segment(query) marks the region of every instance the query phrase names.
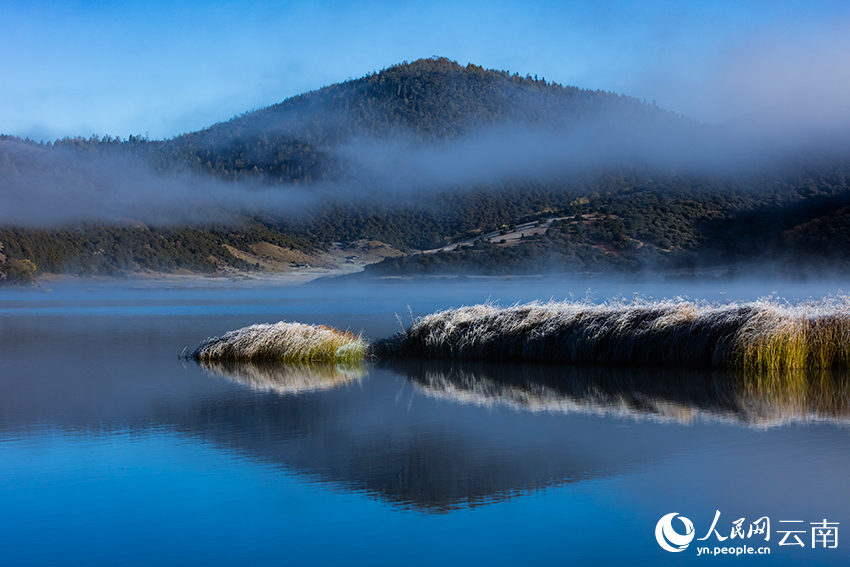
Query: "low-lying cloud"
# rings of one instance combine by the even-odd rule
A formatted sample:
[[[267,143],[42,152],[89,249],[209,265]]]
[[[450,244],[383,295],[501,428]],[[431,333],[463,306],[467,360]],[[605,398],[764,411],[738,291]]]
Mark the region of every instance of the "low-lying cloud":
[[[41,148],[9,141],[0,141],[0,225],[46,227],[89,221],[113,223],[136,219],[150,224],[171,225],[234,221],[241,214],[261,214],[281,217],[309,212],[317,205],[331,201],[359,203],[390,198],[397,204],[409,196],[420,198],[424,192],[455,191],[473,187],[493,187],[512,182],[550,182],[622,166],[639,165],[652,171],[692,174],[725,174],[772,166],[790,153],[805,150],[815,143],[846,144],[847,137],[836,138],[834,131],[810,123],[778,133],[746,121],[716,126],[701,124],[651,110],[646,119],[624,120],[620,114],[604,114],[572,124],[505,124],[476,131],[451,141],[427,142],[412,135],[380,139],[355,137],[333,150],[333,158],[346,163],[344,181],[307,184],[271,184],[261,176],[245,176],[234,182],[182,169],[161,174],[141,159],[115,152],[96,156],[63,148]]]
[[[218,222],[233,222],[239,213],[255,214],[265,212],[296,213],[316,200],[310,192],[291,187],[269,187],[255,181],[228,182],[213,177],[182,171],[163,173],[156,172],[141,159],[124,156],[89,156],[60,148],[43,150],[25,147],[12,150],[27,153],[24,158],[0,168],[0,225],[46,227],[90,221],[121,224],[130,219],[158,225],[173,225]]]

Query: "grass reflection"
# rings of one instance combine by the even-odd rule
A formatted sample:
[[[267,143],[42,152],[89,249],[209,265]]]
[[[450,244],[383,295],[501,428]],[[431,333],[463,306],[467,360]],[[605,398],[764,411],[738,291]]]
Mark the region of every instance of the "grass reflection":
[[[345,384],[360,380],[365,374],[365,366],[361,363],[337,364],[289,364],[259,361],[255,362],[227,361],[203,361],[198,361],[199,366],[210,373],[230,380],[259,392],[271,392],[284,395],[299,394],[313,391],[326,390]]]
[[[394,360],[382,363],[408,377],[421,392],[429,396],[483,406],[502,405],[522,411],[595,414],[689,424],[698,421],[723,421],[758,427],[771,427],[797,422],[826,421],[850,425],[850,375],[845,371],[819,371],[795,370],[756,374],[731,370],[668,369],[474,362],[437,360]]]

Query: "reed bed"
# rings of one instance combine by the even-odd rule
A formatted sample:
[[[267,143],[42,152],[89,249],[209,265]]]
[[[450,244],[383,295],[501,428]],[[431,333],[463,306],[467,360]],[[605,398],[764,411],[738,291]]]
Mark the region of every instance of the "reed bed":
[[[220,337],[209,338],[198,347],[189,357],[200,362],[236,361],[241,362],[271,362],[295,364],[304,363],[317,363],[330,364],[362,362],[369,344],[359,335],[325,326],[310,325],[298,323],[280,322],[275,324],[258,324],[228,332]]]
[[[601,304],[571,301],[519,304],[505,307],[489,303],[442,311],[417,319],[401,333],[373,344],[370,353],[382,358],[408,357],[528,362],[728,368],[774,376],[777,371],[796,369],[850,368],[850,296],[838,296],[793,304],[770,298],[745,303],[739,302],[722,305],[682,300],[610,300]]]

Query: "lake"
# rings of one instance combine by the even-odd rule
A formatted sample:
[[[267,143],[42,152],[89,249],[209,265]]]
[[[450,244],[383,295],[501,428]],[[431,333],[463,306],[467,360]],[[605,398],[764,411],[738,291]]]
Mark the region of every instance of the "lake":
[[[208,337],[254,323],[287,320],[336,326],[375,339],[393,334],[414,315],[491,300],[503,303],[586,295],[588,286],[597,299],[640,292],[653,297],[687,296],[717,301],[754,298],[774,292],[790,299],[838,293],[839,283],[627,282],[474,278],[371,284],[316,284],[294,287],[246,282],[161,282],[63,283],[40,289],[0,290],[0,555],[1,565],[562,565],[573,564],[686,565],[703,562],[847,565],[850,551],[850,404],[843,377],[815,393],[754,390],[714,371],[381,360],[361,367],[200,366],[177,356]]]

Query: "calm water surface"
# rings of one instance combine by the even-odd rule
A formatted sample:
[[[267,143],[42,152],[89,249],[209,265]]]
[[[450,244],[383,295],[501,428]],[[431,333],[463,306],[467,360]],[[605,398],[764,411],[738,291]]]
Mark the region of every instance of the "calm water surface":
[[[717,373],[704,372],[387,361],[362,368],[201,367],[177,359],[182,347],[251,323],[285,320],[327,324],[358,331],[373,339],[394,333],[409,316],[490,299],[504,303],[585,295],[587,284],[496,280],[412,285],[275,287],[207,285],[200,288],[143,284],[57,285],[51,290],[3,290],[0,294],[0,565],[561,565],[576,564],[687,565],[696,563],[848,565],[850,555],[850,429],[844,390],[833,391],[836,401],[826,410],[790,394],[767,395],[728,387]],[[774,291],[793,299],[838,292],[837,285],[739,286],[623,283],[594,286],[597,298],[639,291],[657,297],[683,295],[718,300],[756,297]],[[654,536],[659,518],[673,512],[692,521],[696,538],[679,554],[662,550]],[[770,556],[697,556],[700,547],[770,547]],[[837,546],[812,548],[812,522],[837,522]],[[769,537],[729,538],[738,519],[745,534],[756,519],[770,518]],[[788,530],[796,530],[805,547],[778,544]],[[718,510],[717,533],[702,542]],[[671,526],[683,535],[686,526],[676,518]]]

